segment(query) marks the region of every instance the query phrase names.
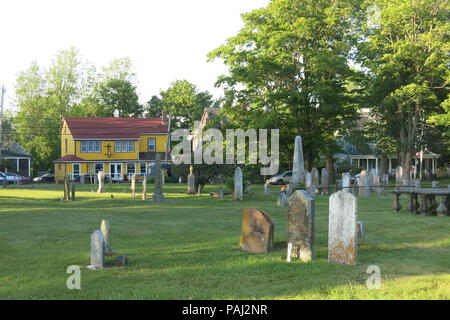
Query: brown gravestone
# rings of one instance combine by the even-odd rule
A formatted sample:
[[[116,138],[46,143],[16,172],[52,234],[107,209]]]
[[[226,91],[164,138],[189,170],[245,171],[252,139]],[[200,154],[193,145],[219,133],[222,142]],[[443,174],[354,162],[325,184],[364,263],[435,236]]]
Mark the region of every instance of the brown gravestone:
[[[240,248],[251,253],[266,253],[272,249],[273,245],[274,227],[274,223],[268,214],[262,211],[251,208],[245,208],[243,212],[242,224],[242,228],[240,240]]]

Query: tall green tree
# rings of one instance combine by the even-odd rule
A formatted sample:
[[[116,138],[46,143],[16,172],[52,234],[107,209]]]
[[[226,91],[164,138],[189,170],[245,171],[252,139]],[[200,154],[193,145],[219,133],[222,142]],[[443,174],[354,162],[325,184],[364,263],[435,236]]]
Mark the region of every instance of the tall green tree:
[[[379,13],[375,24],[371,24],[366,28],[363,40],[360,45],[361,62],[368,71],[368,100],[375,118],[374,125],[380,137],[385,136],[391,137],[396,143],[396,148],[401,165],[405,168],[411,166],[411,159],[417,150],[423,143],[420,138],[426,130],[426,120],[432,112],[441,112],[439,106],[445,100],[449,88],[448,84],[449,48],[449,0],[373,0],[365,3]],[[404,170],[405,178],[409,170]]]
[[[146,104],[145,107],[146,117],[150,118],[155,117],[160,117],[162,113],[163,107],[163,102],[161,98],[154,94]]]
[[[283,150],[292,152],[294,136],[301,135],[303,139],[305,164],[309,171],[320,154],[330,158],[337,148],[335,136],[338,131],[343,134],[356,118],[356,107],[351,98],[350,82],[355,73],[349,66],[348,62],[355,40],[359,16],[354,1],[300,0],[274,0],[265,8],[255,10],[242,16],[245,25],[237,35],[227,40],[225,44],[209,54],[210,59],[221,58],[228,67],[229,75],[220,77],[217,84],[224,88],[226,101],[224,108],[228,121],[241,128],[280,128],[280,143]],[[290,152],[281,152],[286,161],[290,161]]]

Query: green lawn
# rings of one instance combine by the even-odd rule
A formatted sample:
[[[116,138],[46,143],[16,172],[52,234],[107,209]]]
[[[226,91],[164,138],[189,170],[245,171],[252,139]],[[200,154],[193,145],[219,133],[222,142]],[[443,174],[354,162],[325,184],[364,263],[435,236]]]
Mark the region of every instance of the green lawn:
[[[365,223],[366,238],[359,248],[357,266],[340,266],[327,264],[327,249],[328,197],[317,196],[316,238],[317,258],[312,263],[286,262],[286,233],[287,213],[285,209],[276,207],[275,187],[271,196],[264,195],[262,186],[252,186],[254,194],[246,195],[243,202],[233,202],[229,196],[224,199],[211,198],[206,194],[200,196],[186,196],[186,185],[171,184],[165,186],[166,204],[158,204],[131,198],[128,185],[107,185],[107,193],[100,195],[92,192],[93,186],[78,186],[77,202],[62,202],[62,185],[45,185],[35,189],[12,187],[0,190],[0,299],[450,299],[450,218],[411,216],[404,209],[396,215],[391,210],[391,198],[387,196],[374,196],[359,199],[359,220]],[[69,265],[87,266],[90,260],[90,234],[99,227],[102,219],[108,219],[111,225],[113,249],[130,258],[128,267],[112,266],[100,271],[81,270],[81,290],[66,289],[66,270]],[[271,215],[275,222],[275,250],[268,254],[254,255],[242,251],[238,248],[242,210],[245,206],[262,209]],[[379,265],[382,275],[382,289],[370,291],[365,284],[367,277],[366,270],[369,265]],[[216,191],[218,187],[210,186],[204,191]],[[106,261],[111,265],[115,258],[109,257]],[[401,203],[406,208],[406,197]]]

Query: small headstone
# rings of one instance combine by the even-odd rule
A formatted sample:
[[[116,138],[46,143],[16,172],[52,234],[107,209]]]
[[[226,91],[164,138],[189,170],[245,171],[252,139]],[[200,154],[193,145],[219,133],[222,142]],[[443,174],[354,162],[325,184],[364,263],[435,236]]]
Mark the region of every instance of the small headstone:
[[[190,169],[190,174],[188,176],[187,181],[188,189],[187,194],[195,194],[195,177],[193,173],[193,167],[191,164]]]
[[[383,174],[381,180],[381,182],[384,188],[386,188],[388,186],[389,182],[389,174]]]
[[[371,187],[372,191],[376,192],[378,195],[381,194],[381,188],[380,177],[377,175],[375,175],[371,177]]]
[[[277,205],[280,207],[286,207],[287,203],[287,198],[285,192],[279,192],[278,195]]]
[[[345,192],[350,192],[351,178],[351,177],[350,173],[346,172],[344,173],[342,173],[342,190],[347,191]]]
[[[270,187],[271,187],[269,183],[267,181],[264,186],[264,194],[266,195],[270,195]]]
[[[286,187],[286,191],[285,189],[286,195],[286,197],[290,197],[292,195],[293,191],[293,190],[290,184],[287,184]]]
[[[89,267],[87,268],[92,269],[102,269],[104,268],[105,246],[105,240],[101,231],[99,230],[95,230],[91,235],[91,263]]]
[[[312,174],[310,172],[306,172],[305,176],[306,182],[305,181],[306,188],[310,188],[309,187],[312,183]]]
[[[308,194],[311,196],[309,197],[315,198],[316,194],[316,186],[314,185],[310,185],[308,189]]]
[[[363,240],[365,235],[364,232],[364,223],[360,221],[357,221],[358,233],[357,231],[358,237],[359,240]]]
[[[296,136],[295,140],[294,149],[293,166],[292,177],[292,181],[291,181],[293,185],[297,185],[304,182],[305,176],[304,160],[303,153],[302,140],[300,136]]]
[[[145,175],[144,178],[142,180],[142,200],[146,200],[147,192],[147,178]]]
[[[403,168],[401,166],[397,166],[396,171],[396,183],[397,185],[401,185],[403,178]]]
[[[183,178],[179,177],[179,184],[182,184],[182,179]]]
[[[326,168],[323,168],[321,171],[321,187],[323,191],[323,194],[328,194],[329,192],[329,176],[328,172]]]
[[[312,185],[317,186],[319,185],[319,180],[318,171],[314,166],[311,171],[311,180],[312,178],[311,183]]]
[[[242,228],[240,240],[240,248],[251,253],[265,253],[271,250],[273,246],[274,228],[274,223],[268,214],[262,211],[251,208],[247,208],[243,210],[242,224]]]
[[[235,169],[234,180],[234,194],[233,192],[234,200],[237,201],[242,201],[243,199],[243,176],[242,171],[240,167],[238,167]]]
[[[331,263],[347,265],[352,265],[356,264],[357,254],[357,205],[356,198],[351,193],[340,191],[331,195],[329,202],[329,225],[328,248],[328,261]]]
[[[108,220],[102,220],[100,228],[100,230],[102,233],[103,237],[105,241],[105,254],[107,255],[112,253],[113,251],[111,245],[111,240],[110,225]]]
[[[80,184],[85,184],[86,182],[85,177],[86,179],[85,175],[81,175],[80,178]]]
[[[133,174],[131,178],[131,192],[133,197],[135,196],[136,186],[136,175]]]
[[[304,190],[296,190],[288,201],[288,243],[292,244],[291,249],[288,254],[288,259],[293,258],[297,258],[304,262],[310,261],[314,258],[315,254],[314,241],[315,243],[315,200],[308,195]]]

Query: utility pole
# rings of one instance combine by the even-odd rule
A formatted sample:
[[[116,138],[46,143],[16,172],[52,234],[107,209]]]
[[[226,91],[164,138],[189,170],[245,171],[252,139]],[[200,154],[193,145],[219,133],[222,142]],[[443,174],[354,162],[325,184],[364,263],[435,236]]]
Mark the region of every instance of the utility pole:
[[[2,86],[1,92],[0,109],[0,160],[1,158],[2,143],[3,139],[2,132],[3,112],[3,109],[4,97],[6,90],[3,84]]]
[[[168,154],[170,147],[170,136],[171,124],[172,112],[169,112],[168,127],[168,133],[166,143],[165,161],[164,161],[166,165],[168,161]]]

